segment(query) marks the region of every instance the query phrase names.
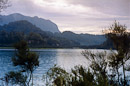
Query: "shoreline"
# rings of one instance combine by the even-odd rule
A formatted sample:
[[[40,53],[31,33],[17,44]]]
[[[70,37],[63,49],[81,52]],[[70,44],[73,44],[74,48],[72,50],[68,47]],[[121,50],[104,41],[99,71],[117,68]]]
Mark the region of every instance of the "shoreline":
[[[55,50],[58,49],[56,50],[60,49],[62,50],[63,49],[75,49],[79,50],[77,49],[82,50],[86,50],[85,48],[29,48],[31,52],[32,51],[37,51],[41,50],[39,51],[44,50]],[[0,51],[14,51],[15,49],[16,48],[10,47],[0,47]],[[98,49],[94,48],[92,49],[88,48],[87,50],[103,50],[107,51],[105,50],[112,50],[110,49]]]

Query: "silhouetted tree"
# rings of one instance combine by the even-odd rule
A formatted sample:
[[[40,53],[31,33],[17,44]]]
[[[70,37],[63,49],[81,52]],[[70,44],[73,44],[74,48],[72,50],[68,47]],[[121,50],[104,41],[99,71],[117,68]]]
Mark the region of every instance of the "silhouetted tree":
[[[130,33],[128,32],[127,31],[127,27],[124,25],[122,25],[118,23],[115,21],[115,23],[111,26],[108,28],[110,29],[105,31],[107,37],[111,39],[113,43],[115,48],[117,51],[117,55],[115,57],[116,61],[112,60],[114,61],[110,63],[114,64],[113,63],[117,65],[114,65],[118,68],[121,62],[121,64],[123,69],[123,73],[124,77],[123,76],[124,80],[124,86],[125,86],[127,81],[126,80],[125,66],[126,62],[130,59],[130,54],[129,56],[130,50]]]
[[[7,79],[10,79],[7,81],[13,82],[15,84],[19,84],[23,83],[22,84],[26,81],[26,82],[25,86],[29,86],[30,84],[31,79],[32,81],[32,86],[33,84],[33,73],[35,69],[39,66],[39,56],[35,53],[30,51],[26,41],[20,41],[20,42],[15,44],[15,55],[12,59],[13,64],[14,66],[18,66],[20,68],[19,72],[13,72],[13,71],[6,74]]]
[[[108,80],[108,70],[107,72],[108,68],[107,70],[108,63],[106,57],[107,59],[107,53],[105,51],[103,52],[92,53],[91,51],[86,50],[82,52],[82,55],[86,57],[85,58],[90,62],[90,67],[89,65],[90,69],[92,69],[98,78],[102,79],[102,83],[101,84],[99,79],[99,83],[100,85],[98,86],[105,86],[109,85]]]
[[[4,82],[5,81],[7,86],[8,86],[8,83],[12,83],[10,84],[14,85],[26,86],[26,84],[27,76],[24,75],[20,72],[16,72],[12,71],[8,73],[7,73],[4,78]]]
[[[55,66],[54,67],[50,69],[47,73],[47,79],[46,86],[51,86],[49,85],[54,86],[52,85],[57,86],[88,86],[86,85],[91,86],[97,86],[96,82],[95,81],[93,73],[92,73],[88,70],[87,70],[81,66],[75,66],[75,68],[71,70],[72,71],[68,73],[67,71],[59,67]]]

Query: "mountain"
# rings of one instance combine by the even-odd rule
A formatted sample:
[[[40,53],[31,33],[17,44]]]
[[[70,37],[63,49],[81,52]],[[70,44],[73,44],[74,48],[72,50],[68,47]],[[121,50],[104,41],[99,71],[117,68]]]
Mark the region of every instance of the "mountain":
[[[98,45],[102,44],[106,39],[104,35],[99,35],[85,34],[76,34],[72,32],[68,31],[64,31],[66,32],[54,34],[56,35],[54,36],[61,37],[71,40],[76,41],[74,42],[79,42],[81,46],[85,46]]]
[[[0,25],[4,25],[9,23],[12,22],[16,21],[25,20],[31,23],[39,28],[44,31],[48,31],[53,33],[57,32],[60,33],[60,32],[56,24],[49,20],[47,20],[40,18],[36,16],[35,17],[25,16],[21,14],[17,13],[13,13],[15,14],[5,15],[0,15]]]
[[[13,32],[23,32],[24,34],[28,34],[32,32],[38,33],[42,33],[45,31],[43,31],[39,28],[29,22],[25,20],[21,20],[21,21],[10,22],[9,24],[6,24],[2,26],[0,26],[0,31]]]
[[[55,37],[53,33],[49,32],[42,31],[42,30],[31,23],[25,20],[21,20],[21,21],[10,22],[9,24],[6,24],[2,26],[0,26],[0,47],[12,47],[13,45],[14,44],[20,41],[21,40],[26,40],[28,43],[30,47],[38,47],[42,48],[40,47],[55,48],[71,48],[79,46],[79,43],[65,38],[59,37]]]

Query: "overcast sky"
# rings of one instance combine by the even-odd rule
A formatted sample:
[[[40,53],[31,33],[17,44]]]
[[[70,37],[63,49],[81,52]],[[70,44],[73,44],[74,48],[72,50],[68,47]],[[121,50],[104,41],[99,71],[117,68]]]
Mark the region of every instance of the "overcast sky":
[[[58,25],[60,31],[72,31],[78,33],[86,33],[97,34],[101,34],[103,29],[106,29],[116,20],[122,24],[126,24],[127,27],[130,28],[130,0],[10,0],[12,6],[6,9],[3,13],[5,15],[15,13],[19,13],[23,14],[27,16],[37,16],[42,18],[51,20],[52,21]]]

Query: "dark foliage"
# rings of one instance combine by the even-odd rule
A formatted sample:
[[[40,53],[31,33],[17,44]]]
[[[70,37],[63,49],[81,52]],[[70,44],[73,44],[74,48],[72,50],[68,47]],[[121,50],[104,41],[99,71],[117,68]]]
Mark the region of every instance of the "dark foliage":
[[[12,72],[7,73],[4,78],[7,85],[8,85],[9,82],[11,84],[14,85],[26,86],[26,83],[27,77],[22,74],[21,72],[16,72],[10,71]]]
[[[66,38],[67,39],[72,40],[76,42],[80,43],[80,46],[85,46],[98,45],[102,44],[106,39],[104,35],[99,35],[85,34],[78,34],[68,31],[66,31],[62,33],[55,33],[55,36],[60,37]]]
[[[30,82],[32,79],[32,86],[33,84],[33,73],[35,69],[39,66],[39,57],[35,52],[31,52],[29,49],[28,45],[26,41],[21,41],[19,42],[14,45],[15,49],[15,56],[13,57],[12,58],[13,65],[19,67],[19,70],[16,70],[19,72],[16,72],[12,71],[6,74],[5,77],[5,81],[7,84],[10,83],[14,85],[14,84],[22,86],[30,86]]]

